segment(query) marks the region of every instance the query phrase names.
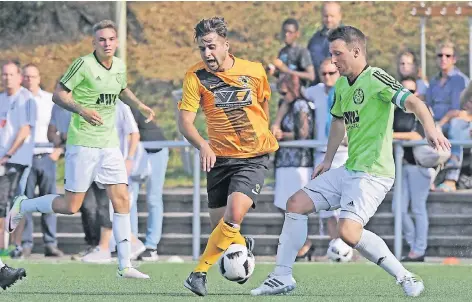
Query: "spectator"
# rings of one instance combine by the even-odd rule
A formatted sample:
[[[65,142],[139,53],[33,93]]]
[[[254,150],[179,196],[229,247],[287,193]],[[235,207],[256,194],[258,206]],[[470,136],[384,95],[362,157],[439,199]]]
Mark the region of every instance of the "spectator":
[[[330,110],[334,100],[334,86],[340,75],[335,65],[331,63],[331,58],[325,58],[320,66],[320,78],[322,82],[314,86],[309,87],[305,93],[306,98],[314,104],[315,112],[315,139],[327,142],[331,123],[331,115]],[[339,215],[339,210],[333,211],[320,211],[320,225],[323,226],[321,218],[327,219],[327,228],[328,234],[331,240],[338,238],[337,227],[337,218]],[[332,169],[337,168],[344,165],[348,157],[347,142],[347,136],[338,149],[332,163]],[[326,146],[316,150],[315,155],[315,166],[319,165],[324,159],[326,152]]]
[[[274,205],[284,211],[286,210],[286,202],[290,196],[305,185],[310,179],[313,168],[313,154],[311,148],[282,147],[276,152],[275,159],[275,196]],[[309,139],[313,139],[313,112],[308,103],[305,99],[301,97],[299,79],[293,75],[286,75],[281,78],[279,85],[279,94],[283,96],[283,101],[288,106],[282,118],[279,130],[273,134],[280,141],[285,141]],[[311,242],[307,241],[308,248],[299,256],[311,258]]]
[[[297,41],[300,35],[299,24],[297,20],[291,18],[284,21],[282,27],[282,32],[285,45],[279,52],[278,57],[274,62],[274,64],[269,64],[269,74],[279,77],[280,73],[285,73],[295,75],[300,79],[302,86],[308,86],[309,83],[315,80],[315,74],[310,55],[307,49],[298,45]]]
[[[327,40],[328,32],[333,29],[337,27],[342,25],[342,17],[341,6],[336,2],[324,2],[321,11],[323,27],[313,35],[308,44],[308,49],[310,53],[316,75],[316,78],[312,85],[318,84],[320,81],[320,71],[319,73],[320,66],[324,59],[330,57],[329,44]]]
[[[28,198],[34,198],[36,186],[38,186],[40,196],[48,194],[56,194],[56,162],[59,158],[61,154],[61,149],[50,147],[35,147],[33,150],[33,156],[32,165],[27,180],[25,194]],[[53,103],[51,93],[44,91],[40,88],[40,73],[38,68],[32,64],[28,64],[23,69],[23,86],[29,90],[32,94],[36,103],[37,112],[34,136],[34,143],[49,143],[47,135],[48,127],[50,122]],[[58,249],[56,236],[57,218],[55,214],[42,214],[41,219],[41,223],[45,247],[44,256],[59,257],[63,256],[63,252]],[[11,258],[29,257],[33,246],[33,222],[32,213],[25,214],[25,224],[22,236],[21,245],[17,245],[16,249],[11,252]]]
[[[457,55],[455,45],[451,42],[447,41],[438,45],[437,49],[437,61],[440,72],[431,81],[430,85],[427,90],[426,97],[426,103],[432,110],[435,121],[440,121],[443,117],[460,109],[460,97],[462,92],[465,88],[469,80],[455,65],[457,59]],[[462,146],[453,145],[451,149],[451,158],[446,165],[447,171],[444,182],[438,185],[436,190],[448,192],[456,190],[456,183],[458,180],[463,157],[463,150]],[[451,125],[453,118],[448,123],[444,124],[442,128],[444,133],[450,138],[454,135],[451,131]]]
[[[163,217],[164,213],[162,196],[164,187],[165,175],[169,158],[169,148],[145,148],[145,152],[144,157],[147,157],[150,167],[150,174],[145,181],[147,193],[147,205],[148,213],[145,245],[146,249],[138,258],[138,260],[149,261],[158,261],[157,246],[160,241],[162,234]],[[153,122],[146,123],[147,118],[138,110],[131,108],[132,112],[138,126],[141,142],[164,141],[165,139],[161,129]],[[132,202],[133,207],[137,207],[137,203],[140,187],[142,183],[139,178],[134,178],[130,185],[133,196]],[[131,221],[132,228],[137,229],[137,221]],[[132,207],[131,212],[137,212]]]
[[[425,100],[425,96],[428,86],[426,79],[422,78],[422,76],[417,58],[413,51],[407,49],[403,51],[398,55],[397,62],[397,73],[400,79],[406,78],[408,77],[412,77],[416,79],[416,87],[417,87],[415,95],[416,95],[424,101]]]
[[[4,222],[7,211],[7,207],[12,197],[23,192],[18,192],[17,189],[20,178],[24,170],[31,165],[32,161],[34,142],[34,129],[36,121],[36,105],[32,95],[27,89],[21,86],[22,78],[20,66],[17,62],[10,61],[2,66],[2,83],[5,91],[0,94],[0,218],[0,255],[8,256],[9,252],[4,245]]]
[[[401,261],[410,262],[423,262],[427,246],[428,230],[429,224],[426,204],[431,184],[434,178],[435,172],[433,168],[426,168],[418,165],[414,159],[412,147],[404,147],[404,160],[402,168],[402,197],[401,199],[403,232],[406,240],[410,248],[410,253]],[[406,113],[397,107],[394,114],[393,138],[400,140],[419,140],[424,139],[424,131],[420,122],[415,118],[414,114]],[[417,82],[417,77],[407,77],[402,80],[403,87],[411,91],[412,93],[416,93]],[[414,217],[414,223],[408,212],[410,207]],[[393,211],[395,211],[396,204],[393,204]]]

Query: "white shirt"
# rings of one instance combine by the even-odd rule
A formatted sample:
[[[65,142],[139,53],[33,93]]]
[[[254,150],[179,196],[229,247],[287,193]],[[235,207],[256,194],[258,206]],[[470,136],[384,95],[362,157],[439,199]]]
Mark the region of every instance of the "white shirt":
[[[314,103],[315,109],[315,139],[318,140],[328,142],[328,137],[326,133],[326,129],[328,121],[328,114],[330,114],[330,108],[328,108],[328,94],[326,91],[326,87],[324,83],[320,83],[306,89],[305,94],[306,98]],[[347,147],[340,145],[337,151],[347,151]],[[317,148],[317,151],[326,152],[327,147]]]
[[[52,110],[54,104],[52,100],[52,94],[48,92],[44,91],[40,89],[37,96],[33,96],[36,103],[37,112],[37,116],[35,126],[35,143],[49,143],[47,136],[48,127],[51,120],[51,116]],[[33,151],[34,154],[52,153],[54,148],[50,147],[35,147]]]
[[[27,166],[31,165],[33,153],[36,116],[37,112],[36,108],[36,104],[31,93],[26,88],[22,87],[13,95],[8,96],[6,92],[0,93],[0,157],[3,157],[8,152],[17,136],[19,129],[27,124],[32,127],[30,135],[25,140],[8,162]]]
[[[116,106],[116,123],[117,131],[120,142],[120,149],[125,159],[128,153],[128,136],[132,133],[139,133],[138,127],[133,115],[129,106],[125,104],[119,99]]]
[[[72,114],[71,112],[61,107],[56,104],[54,104],[52,110],[50,124],[51,125],[55,126],[57,131],[62,134],[67,134]]]

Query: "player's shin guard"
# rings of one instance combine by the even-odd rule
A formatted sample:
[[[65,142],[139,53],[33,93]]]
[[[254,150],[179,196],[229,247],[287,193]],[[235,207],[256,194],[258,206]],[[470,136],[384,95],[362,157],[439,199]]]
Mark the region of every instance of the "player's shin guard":
[[[361,237],[358,243],[355,247],[365,258],[381,267],[391,275],[395,277],[397,280],[403,278],[407,272],[407,271],[391,252],[385,242],[377,235],[365,229],[364,228]]]
[[[281,234],[279,238],[279,245],[277,250],[276,265],[274,272],[277,275],[292,275],[292,268],[299,250],[304,244],[307,238],[308,226],[307,224],[309,216],[295,213],[286,213],[284,222]]]
[[[55,199],[60,196],[56,194],[49,194],[47,195],[46,195],[35,198],[24,200],[21,204],[21,213],[35,212],[39,212],[49,214],[54,212],[52,208],[52,204]]]
[[[113,216],[113,225],[112,223],[113,232],[117,245],[117,249],[119,268],[121,270],[127,267],[131,267],[130,254],[131,256],[131,231],[130,214],[124,214],[114,213]]]
[[[221,219],[219,223],[212,232],[210,236],[204,252],[200,259],[199,263],[193,272],[208,272],[209,268],[219,259],[224,251],[232,244],[237,244],[246,245],[244,237],[240,233],[240,228],[238,227],[236,228],[229,224],[225,222]]]

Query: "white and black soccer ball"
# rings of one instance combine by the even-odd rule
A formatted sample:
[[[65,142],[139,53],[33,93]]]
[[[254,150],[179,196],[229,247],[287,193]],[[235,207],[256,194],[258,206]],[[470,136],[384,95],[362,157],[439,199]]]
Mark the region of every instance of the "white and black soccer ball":
[[[327,255],[330,260],[337,262],[348,262],[352,259],[353,253],[353,249],[348,245],[342,240],[342,239],[338,238],[337,239],[333,239],[330,243],[327,251]]]
[[[246,246],[238,244],[232,244],[223,254],[218,262],[219,266],[219,271],[223,277],[230,281],[237,282],[245,282],[253,274],[255,266],[255,258],[251,252],[249,252]]]

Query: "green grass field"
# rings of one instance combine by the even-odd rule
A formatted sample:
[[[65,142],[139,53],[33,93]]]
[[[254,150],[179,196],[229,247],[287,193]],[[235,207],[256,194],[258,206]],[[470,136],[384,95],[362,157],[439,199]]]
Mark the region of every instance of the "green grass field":
[[[149,264],[142,264],[139,269],[151,275],[151,280],[122,280],[115,277],[116,265],[89,265],[77,263],[50,264],[35,262],[9,260],[9,264],[16,267],[20,265],[26,268],[28,276],[6,291],[0,292],[0,301],[45,301],[49,302],[82,301],[181,301],[202,300],[183,287],[183,281],[193,267],[192,263],[173,264],[169,263]],[[209,273],[209,295],[205,297],[205,301],[344,301],[407,301],[413,298],[404,298],[402,289],[393,279],[376,266],[362,263],[348,264],[315,264],[296,264],[294,277],[298,280],[297,289],[291,294],[286,296],[266,297],[252,297],[249,293],[251,289],[258,286],[272,268],[273,264],[257,264],[253,277],[243,286],[227,281],[220,276],[215,266]],[[425,281],[426,289],[423,296],[413,300],[418,301],[472,301],[472,266],[447,266],[426,264],[408,266],[411,270],[421,275]]]

